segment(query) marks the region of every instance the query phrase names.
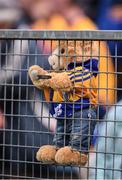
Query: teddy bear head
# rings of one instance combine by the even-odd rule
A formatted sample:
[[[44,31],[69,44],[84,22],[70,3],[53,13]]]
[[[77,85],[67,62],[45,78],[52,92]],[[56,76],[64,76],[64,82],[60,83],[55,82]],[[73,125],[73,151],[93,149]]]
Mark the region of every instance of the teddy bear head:
[[[57,70],[62,70],[67,69],[67,66],[71,63],[80,63],[84,61],[86,61],[90,58],[91,54],[91,48],[93,54],[93,43],[90,41],[74,41],[72,40],[68,41],[64,41],[62,40],[56,47],[52,53],[49,57],[48,59],[49,63],[52,68],[52,69]]]

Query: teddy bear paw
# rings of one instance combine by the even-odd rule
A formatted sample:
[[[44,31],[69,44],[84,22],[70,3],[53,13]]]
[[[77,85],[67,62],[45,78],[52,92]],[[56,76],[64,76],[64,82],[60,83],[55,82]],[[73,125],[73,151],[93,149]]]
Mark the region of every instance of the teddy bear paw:
[[[79,165],[84,166],[85,166],[88,161],[88,155],[84,154],[81,154]]]
[[[36,155],[36,159],[39,161],[51,163],[54,163],[55,161],[55,157],[57,150],[58,149],[54,146],[49,145],[45,145],[41,147],[38,151]]]
[[[78,165],[85,165],[87,161],[87,155],[83,154],[82,155],[79,151],[75,150],[74,150],[70,147],[66,146],[64,147],[59,149],[56,154],[55,156],[55,160],[58,164],[71,165],[69,164]]]

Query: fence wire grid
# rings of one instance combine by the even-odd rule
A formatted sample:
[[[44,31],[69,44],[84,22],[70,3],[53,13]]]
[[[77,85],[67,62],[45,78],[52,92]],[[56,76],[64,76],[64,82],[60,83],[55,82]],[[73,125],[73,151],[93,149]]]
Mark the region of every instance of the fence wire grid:
[[[15,30],[0,30],[0,117],[0,179],[36,178],[43,179],[122,179],[122,152],[121,148],[122,140],[122,103],[121,99],[122,77],[122,52],[119,54],[119,48],[122,43],[122,31],[43,31]],[[66,62],[66,68],[62,72],[69,72],[69,59],[72,60],[73,69],[77,71],[77,66],[81,67],[79,74],[71,74],[70,79],[73,85],[73,89],[68,100],[66,95],[70,92],[64,94],[63,99],[61,102],[65,109],[63,118],[64,126],[61,132],[56,131],[57,117],[50,114],[51,100],[46,101],[43,91],[38,89],[33,85],[28,73],[29,68],[33,65],[37,65],[45,69],[50,73],[54,71],[50,66],[48,62],[48,57],[53,53],[59,57],[56,58],[60,61],[60,57],[65,58]],[[85,166],[75,165],[60,165],[56,163],[51,164],[40,162],[36,160],[36,153],[42,145],[53,144],[53,138],[55,134],[63,136],[63,146],[70,146],[74,148],[76,144],[74,139],[78,136],[79,152],[87,154],[88,160]],[[70,107],[72,111],[72,116],[67,117],[67,107]],[[82,125],[87,122],[87,130],[84,135]],[[67,132],[67,122],[73,122]],[[112,54],[109,49],[112,44],[114,53]],[[66,141],[66,136],[71,136],[68,144]],[[70,47],[71,43],[73,54],[69,53]],[[63,41],[66,47],[61,51]],[[53,51],[58,47],[57,55]],[[56,98],[59,99],[59,93],[53,102],[56,103]],[[83,143],[83,136],[88,142]],[[82,146],[87,146],[84,153]],[[60,67],[55,73],[61,72]],[[89,112],[93,113],[88,117]],[[74,125],[77,119],[78,124]],[[80,115],[76,116],[78,112]]]

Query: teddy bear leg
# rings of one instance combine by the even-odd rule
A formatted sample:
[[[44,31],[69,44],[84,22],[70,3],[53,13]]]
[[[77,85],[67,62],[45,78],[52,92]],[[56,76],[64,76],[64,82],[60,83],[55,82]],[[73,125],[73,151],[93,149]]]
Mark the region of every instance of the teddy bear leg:
[[[66,146],[64,147],[59,149],[56,154],[55,156],[55,160],[58,164],[62,164],[66,165],[70,164],[77,165],[85,165],[87,161],[87,156],[86,154],[82,154],[78,151],[77,150],[73,150],[70,146]]]
[[[51,163],[54,163],[55,161],[55,157],[57,150],[56,146],[49,145],[45,145],[41,147],[36,154],[36,159],[39,161]]]

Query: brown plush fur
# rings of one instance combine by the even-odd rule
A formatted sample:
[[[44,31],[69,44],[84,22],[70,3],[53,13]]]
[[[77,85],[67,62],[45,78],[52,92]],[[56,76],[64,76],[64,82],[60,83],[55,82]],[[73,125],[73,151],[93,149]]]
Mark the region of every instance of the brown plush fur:
[[[49,145],[45,145],[41,147],[38,151],[36,155],[36,159],[39,161],[47,162],[50,163],[54,163],[55,161],[55,157],[57,150],[58,149],[54,146]]]
[[[51,87],[51,88],[55,90],[69,91],[74,88],[73,87],[71,82],[69,78],[66,73],[66,72],[59,73],[51,72],[53,73],[48,73],[48,72],[44,70],[40,67],[36,65],[35,65],[29,68],[29,75],[33,83],[37,88],[42,89]],[[38,80],[37,75],[50,75],[51,77],[51,79],[47,79],[43,80],[44,79],[39,79]]]
[[[38,151],[36,155],[36,159],[39,161],[50,163],[56,163],[64,165],[66,164],[67,165],[80,165],[82,166],[86,164],[87,160],[87,155],[83,154],[82,155],[79,151],[75,150],[74,150],[70,147],[66,146],[62,148],[59,149],[54,146],[49,145],[45,145],[41,147]]]
[[[74,150],[70,147],[66,146],[64,147],[59,149],[56,154],[55,157],[55,161],[59,164],[66,164],[81,165],[85,165],[87,161],[87,155],[83,154],[82,154],[76,150]]]

